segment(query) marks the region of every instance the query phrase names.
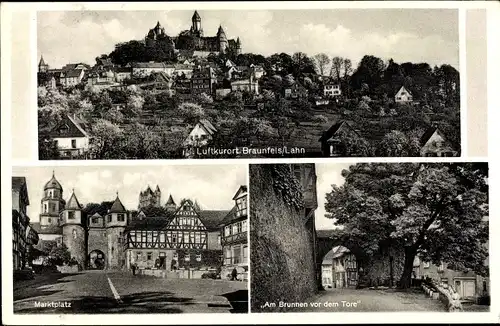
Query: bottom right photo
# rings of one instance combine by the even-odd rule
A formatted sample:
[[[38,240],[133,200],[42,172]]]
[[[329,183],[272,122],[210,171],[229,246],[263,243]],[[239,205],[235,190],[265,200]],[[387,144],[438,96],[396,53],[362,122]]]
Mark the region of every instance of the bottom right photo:
[[[488,312],[490,307],[489,250],[489,208],[488,164],[480,162],[448,163],[351,163],[291,164],[250,164],[250,174],[251,312],[281,312]]]

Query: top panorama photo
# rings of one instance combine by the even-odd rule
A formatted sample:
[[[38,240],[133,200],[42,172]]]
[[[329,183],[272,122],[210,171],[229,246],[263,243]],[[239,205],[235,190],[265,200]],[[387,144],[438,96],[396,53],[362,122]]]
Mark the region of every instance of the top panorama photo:
[[[186,11],[56,11],[37,12],[38,151],[40,160],[69,159],[150,159],[304,157],[374,157],[461,156],[458,11],[454,9],[340,9],[318,10],[196,10]]]

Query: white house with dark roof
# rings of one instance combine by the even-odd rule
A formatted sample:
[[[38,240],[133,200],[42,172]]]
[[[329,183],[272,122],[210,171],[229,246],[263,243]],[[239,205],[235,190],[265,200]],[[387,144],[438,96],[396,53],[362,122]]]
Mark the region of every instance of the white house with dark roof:
[[[213,135],[218,131],[209,121],[205,119],[201,119],[193,128],[184,142],[184,146],[203,146],[207,144],[211,139],[212,141]]]
[[[420,139],[420,155],[424,157],[453,157],[457,156],[457,152],[453,147],[451,142],[447,140],[440,130],[436,127],[431,127],[427,129]]]
[[[55,141],[61,157],[65,157],[69,158],[82,155],[88,151],[89,145],[89,136],[84,127],[84,122],[78,118],[67,115],[63,117],[62,121],[53,128],[49,134],[50,138]]]
[[[413,96],[411,92],[403,86],[402,86],[396,94],[395,97],[395,102],[398,103],[408,103],[413,101]]]

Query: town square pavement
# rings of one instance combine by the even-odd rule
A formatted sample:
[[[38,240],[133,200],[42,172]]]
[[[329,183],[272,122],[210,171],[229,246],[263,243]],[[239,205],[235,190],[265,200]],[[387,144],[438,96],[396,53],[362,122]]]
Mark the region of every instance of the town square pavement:
[[[14,313],[42,313],[53,314],[76,313],[209,313],[240,312],[233,309],[227,298],[236,293],[246,299],[247,282],[205,279],[166,279],[147,276],[134,276],[130,273],[124,272],[98,271],[87,271],[73,274],[62,274],[58,273],[41,275],[36,275],[34,280],[17,281],[14,285]]]

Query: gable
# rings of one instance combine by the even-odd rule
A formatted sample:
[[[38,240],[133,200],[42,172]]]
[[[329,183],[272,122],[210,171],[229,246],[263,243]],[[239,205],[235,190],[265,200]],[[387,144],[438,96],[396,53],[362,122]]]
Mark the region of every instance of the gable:
[[[179,207],[171,221],[170,221],[166,227],[168,229],[189,229],[206,230],[206,228],[195,209],[193,205],[190,201],[184,201],[180,207]]]
[[[58,124],[50,131],[49,136],[53,138],[69,138],[88,137],[88,135],[84,129],[80,126],[81,125],[69,116],[64,116],[61,122]]]

